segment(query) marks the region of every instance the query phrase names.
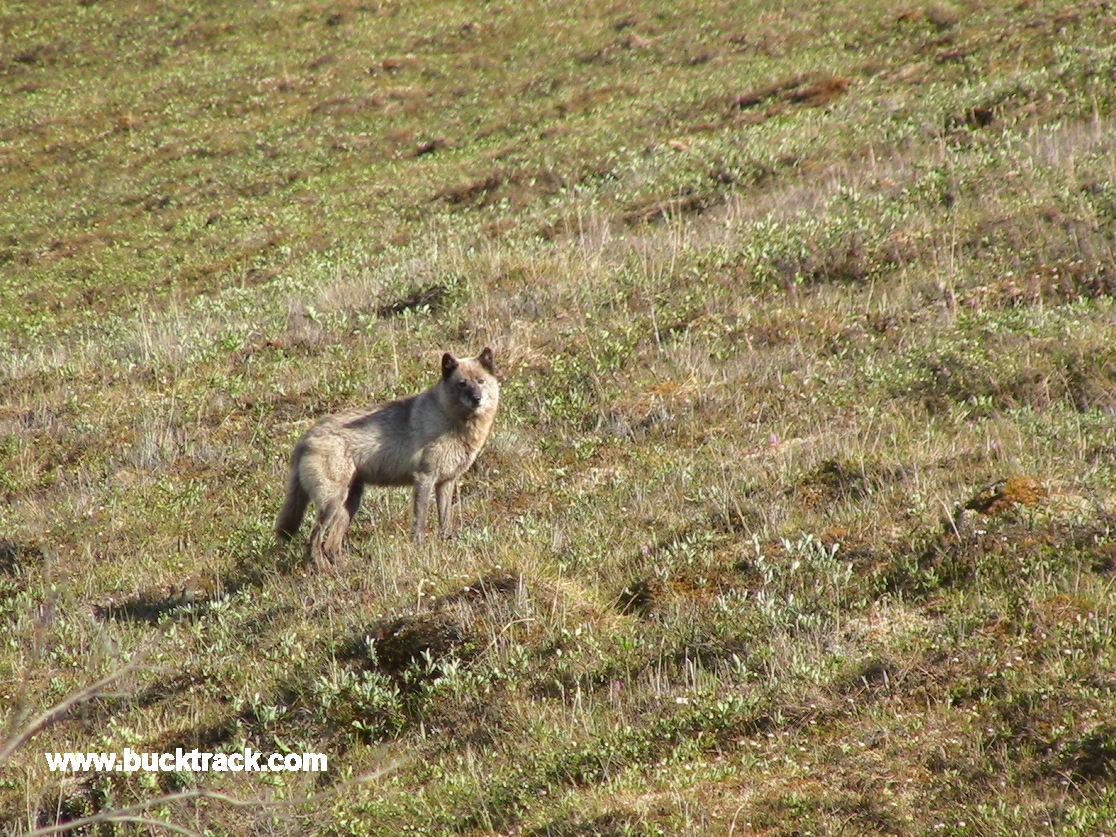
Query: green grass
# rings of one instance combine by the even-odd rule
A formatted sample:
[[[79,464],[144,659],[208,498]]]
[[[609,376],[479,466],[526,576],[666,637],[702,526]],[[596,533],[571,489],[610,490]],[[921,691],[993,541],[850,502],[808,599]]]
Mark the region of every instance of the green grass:
[[[48,725],[0,765],[0,833],[14,835],[187,790],[276,803],[242,808],[215,798],[166,800],[147,815],[200,834],[711,834],[1098,835],[1116,829],[1114,724],[1116,381],[1114,90],[1116,17],[1105,3],[591,3],[587,4],[8,2],[0,16],[0,730],[17,735],[35,715],[115,671],[113,687]],[[406,491],[369,491],[340,569],[319,575],[272,537],[290,446],[317,415],[415,392],[433,382],[442,350],[470,353],[492,344],[503,371],[503,408],[490,444],[463,484],[457,541],[411,546]],[[50,775],[43,751],[234,749],[327,752],[329,775],[158,774]],[[161,829],[111,824],[98,834]]]

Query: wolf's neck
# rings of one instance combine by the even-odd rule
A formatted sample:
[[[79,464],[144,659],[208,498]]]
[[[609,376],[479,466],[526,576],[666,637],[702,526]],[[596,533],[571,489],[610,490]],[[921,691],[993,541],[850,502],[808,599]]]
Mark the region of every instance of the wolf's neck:
[[[483,445],[488,435],[494,416],[490,410],[483,413],[474,413],[464,419],[457,431],[458,436],[466,447],[471,451],[479,450]]]

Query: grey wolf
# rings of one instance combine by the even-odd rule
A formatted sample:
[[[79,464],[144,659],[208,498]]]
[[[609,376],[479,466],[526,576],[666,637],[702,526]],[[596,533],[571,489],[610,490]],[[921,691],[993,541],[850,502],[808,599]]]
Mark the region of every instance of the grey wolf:
[[[490,434],[499,404],[499,388],[492,349],[487,347],[475,357],[459,359],[447,352],[442,357],[440,382],[421,393],[384,404],[368,412],[356,410],[325,417],[303,434],[292,453],[286,498],[275,525],[279,541],[288,541],[296,534],[309,502],[313,502],[319,515],[310,535],[309,554],[317,568],[326,568],[340,559],[344,537],[359,507],[365,485],[413,486],[413,511],[412,540],[422,542],[433,496],[436,500],[441,536],[452,536],[451,507],[459,478],[470,468]]]

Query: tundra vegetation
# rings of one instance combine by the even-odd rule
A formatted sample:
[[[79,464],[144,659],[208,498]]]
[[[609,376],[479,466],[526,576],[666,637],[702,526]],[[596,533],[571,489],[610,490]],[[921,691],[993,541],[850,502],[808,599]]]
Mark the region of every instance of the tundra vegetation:
[[[0,12],[0,737],[0,834],[15,835],[122,809],[149,824],[102,823],[95,833],[166,833],[309,835],[989,835],[1110,833],[1116,818],[1116,498],[1116,308],[1116,11],[1109,2],[770,2],[766,0],[548,3],[150,0],[9,0]],[[484,454],[462,483],[463,529],[456,541],[409,544],[407,491],[368,492],[342,567],[316,574],[271,535],[290,447],[317,416],[422,390],[442,353],[492,344],[504,370],[502,413]],[[264,752],[327,752],[328,774],[158,773],[50,774],[44,751],[233,751],[246,745]],[[270,803],[237,806],[207,793]]]

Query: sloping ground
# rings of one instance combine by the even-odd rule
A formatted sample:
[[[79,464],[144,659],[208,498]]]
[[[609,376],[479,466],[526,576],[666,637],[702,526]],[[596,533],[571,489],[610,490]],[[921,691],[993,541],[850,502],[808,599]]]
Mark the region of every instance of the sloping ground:
[[[143,815],[209,834],[1100,834],[1116,828],[1112,475],[1116,462],[1113,244],[1116,226],[1112,109],[1116,15],[1107,3],[949,4],[571,4],[555,7],[407,3],[102,3],[9,3],[0,13],[0,326],[0,708],[7,742],[32,729],[36,715],[115,671],[113,684],[55,717],[0,764],[0,831],[15,835],[171,794]],[[443,349],[467,353],[492,344],[504,374],[504,405],[493,440],[463,485],[457,541],[410,546],[405,492],[368,491],[344,567],[320,576],[271,538],[289,447],[317,414],[414,392],[434,381]],[[235,751],[247,745],[262,752],[326,752],[328,774],[50,774],[44,751]],[[267,802],[243,807],[195,791]]]

